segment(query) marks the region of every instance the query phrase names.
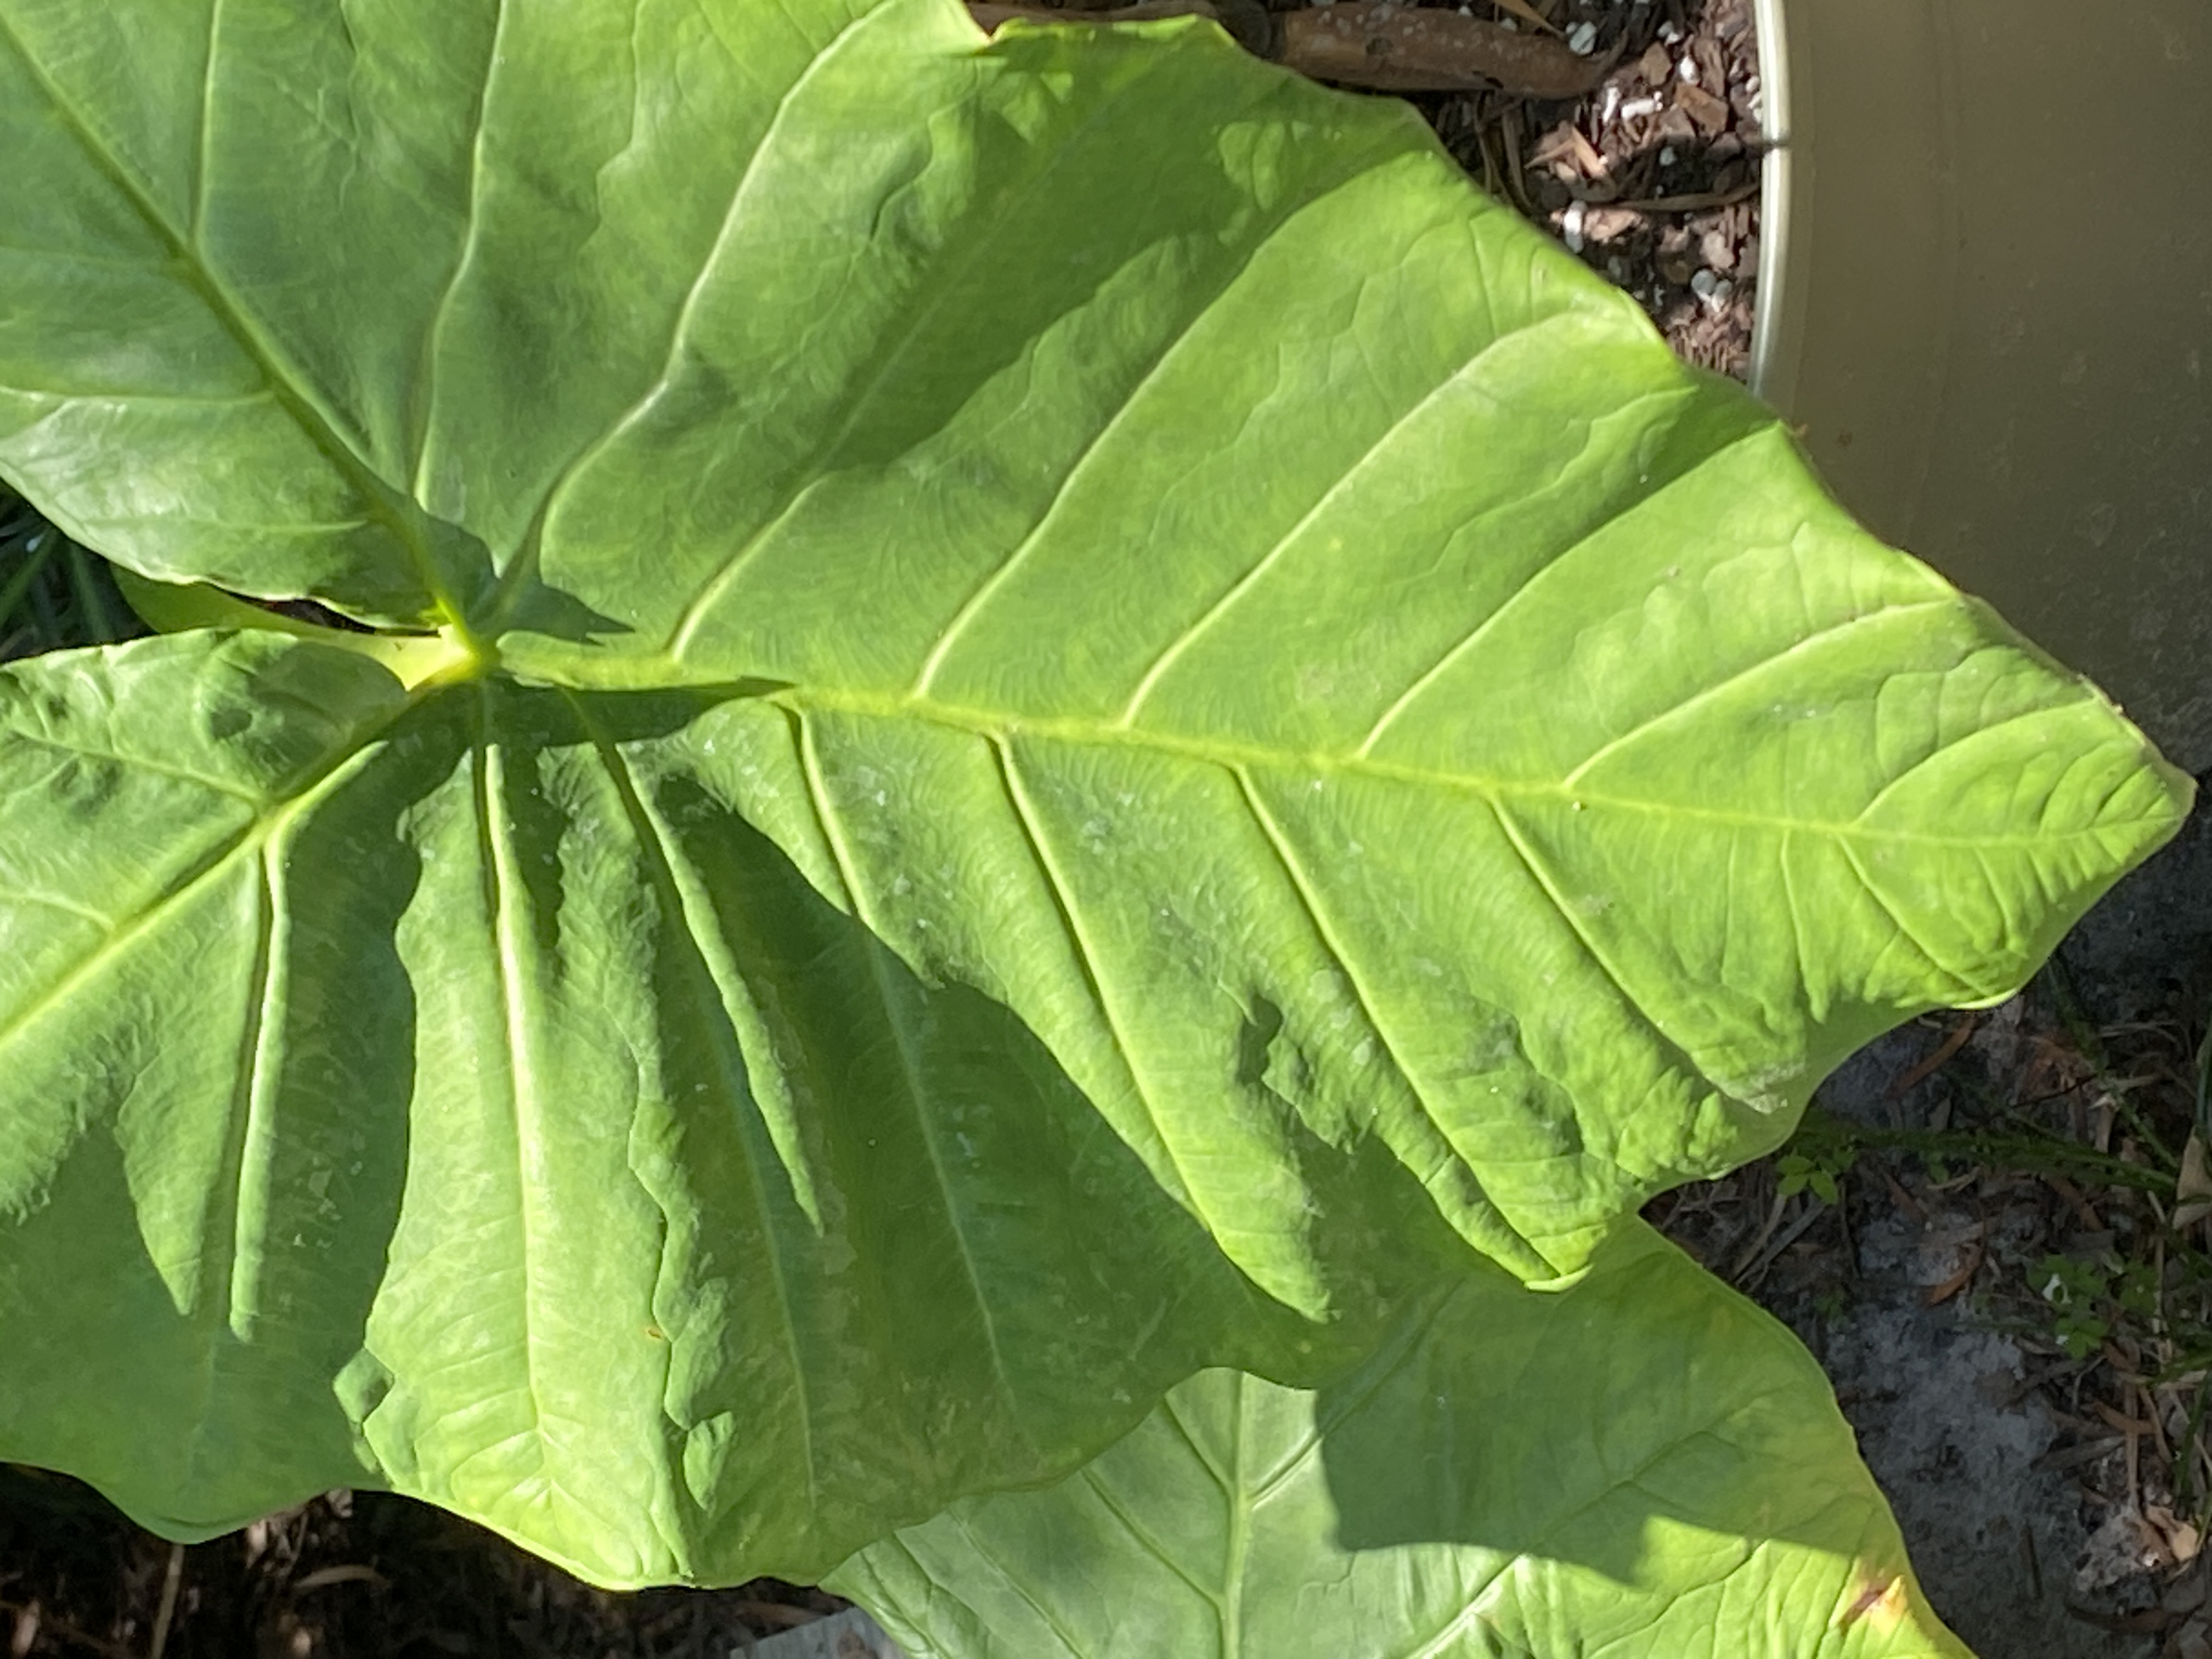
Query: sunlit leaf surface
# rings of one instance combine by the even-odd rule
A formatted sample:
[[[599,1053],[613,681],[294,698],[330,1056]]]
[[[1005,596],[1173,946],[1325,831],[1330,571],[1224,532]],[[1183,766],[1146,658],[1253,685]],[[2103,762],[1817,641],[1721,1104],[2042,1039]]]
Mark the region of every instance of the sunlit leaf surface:
[[[1632,307],[1468,188],[1408,112],[1310,87],[1239,55],[1209,24],[977,33],[953,0],[531,5],[483,0],[0,0],[0,471],[68,532],[151,577],[317,600],[380,626],[438,631],[389,674],[339,635],[195,631],[8,670],[0,702],[0,1455],[76,1470],[173,1534],[212,1531],[331,1484],[389,1484],[481,1519],[607,1583],[810,1574],[954,1497],[1072,1469],[1205,1364],[1322,1380],[1465,1246],[1528,1281],[1570,1277],[1644,1195],[1776,1145],[1820,1076],[1861,1039],[1927,1006],[2006,995],[2101,888],[2172,831],[2187,793],[2106,702],[1829,505],[1771,414],[1673,361]]]

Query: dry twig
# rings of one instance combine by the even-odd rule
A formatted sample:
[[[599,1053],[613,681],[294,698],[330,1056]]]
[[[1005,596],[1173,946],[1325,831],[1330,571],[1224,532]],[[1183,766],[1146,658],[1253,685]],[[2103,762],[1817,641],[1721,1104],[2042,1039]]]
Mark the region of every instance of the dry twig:
[[[969,13],[988,33],[1013,21],[1100,23],[1196,15],[1216,21],[1249,50],[1307,76],[1348,86],[1392,92],[1498,90],[1537,99],[1572,99],[1595,89],[1612,65],[1613,58],[1577,55],[1561,40],[1518,31],[1450,10],[1407,6],[1388,0],[1348,0],[1274,16],[1254,0],[1148,0],[1106,10],[1063,10],[1036,4],[986,3],[972,0]]]

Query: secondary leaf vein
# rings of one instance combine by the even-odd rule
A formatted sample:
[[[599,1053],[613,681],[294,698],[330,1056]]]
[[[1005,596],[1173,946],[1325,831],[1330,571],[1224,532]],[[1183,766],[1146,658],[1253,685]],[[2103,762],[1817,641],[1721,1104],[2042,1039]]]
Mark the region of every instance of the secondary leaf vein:
[[[712,1063],[721,1074],[734,1119],[752,1095],[742,1054],[736,1052],[720,998],[736,992],[751,994],[738,965],[726,956],[713,929],[695,918],[688,893],[677,875],[678,854],[658,817],[647,808],[618,746],[598,726],[582,699],[565,691],[562,696],[607,771],[647,860],[664,913],[683,934],[686,968],[702,1003],[712,1040]],[[757,1209],[797,1403],[795,1419],[810,1513],[820,1510],[820,1485],[811,1381],[806,1364],[794,1306],[800,1293],[792,1283],[791,1265],[759,1166],[758,1149],[746,1139],[744,1164]]]
[[[872,917],[844,830],[832,805],[811,726],[802,717],[798,723],[798,751],[805,792],[838,872],[853,916],[866,932],[862,945],[898,1059],[904,1088],[958,1254],[998,1383],[1011,1413],[1019,1419],[1024,1401],[1009,1377],[1003,1343],[945,1166],[912,1034],[896,996],[884,962],[889,951]]]
[[[380,520],[414,570],[434,607],[458,628],[462,614],[444,585],[419,528],[396,508],[392,492],[367,460],[360,435],[347,435],[334,412],[325,407],[313,389],[295,380],[242,305],[215,276],[193,240],[168,222],[142,184],[121,161],[26,45],[5,9],[0,9],[0,40],[12,50],[62,122],[168,252],[182,279],[260,372],[274,396],[313,447],[355,489],[374,517]]]
[[[1255,563],[1246,568],[1198,617],[1176,635],[1140,675],[1115,724],[1132,726],[1155,687],[1191,646],[1263,578],[1339,496],[1340,492],[1382,457],[1405,431],[1480,368],[1492,353],[1516,338],[1574,314],[1566,311],[1536,317],[1490,339],[1395,417],[1351,465],[1341,471],[1310,507]]]

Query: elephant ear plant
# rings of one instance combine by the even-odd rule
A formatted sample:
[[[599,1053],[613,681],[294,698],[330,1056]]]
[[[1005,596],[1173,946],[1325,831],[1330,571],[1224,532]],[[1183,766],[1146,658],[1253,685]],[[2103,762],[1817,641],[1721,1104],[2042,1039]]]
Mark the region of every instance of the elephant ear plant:
[[[204,1536],[333,1484],[387,1486],[473,1516],[604,1584],[845,1575],[929,1652],[1677,1654],[1698,1619],[1777,1654],[1949,1654],[1809,1361],[1633,1220],[1647,1196],[1771,1149],[1841,1055],[1918,1009],[2008,995],[2097,893],[2172,832],[2188,789],[2100,696],[1830,505],[1767,410],[1673,361],[1632,307],[1468,188],[1407,110],[1327,92],[1241,56],[1210,23],[979,32],[955,1],[0,0],[0,472],[64,529],[131,568],[164,636],[17,665],[0,689],[0,1455],[74,1471],[173,1537]],[[304,627],[226,595],[313,599],[374,631]]]

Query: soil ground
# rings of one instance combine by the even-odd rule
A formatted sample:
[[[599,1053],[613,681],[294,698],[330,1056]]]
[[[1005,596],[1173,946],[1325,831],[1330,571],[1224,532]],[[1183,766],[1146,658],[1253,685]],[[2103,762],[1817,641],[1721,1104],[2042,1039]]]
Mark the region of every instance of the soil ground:
[[[2212,1659],[2204,1529],[2212,1518],[2212,1459],[2203,1445],[2205,1366],[2212,1362],[2212,1224],[2190,1210],[2199,1106],[2195,1054],[2212,966],[2212,834],[2201,823],[2101,904],[2025,996],[1978,1016],[1936,1015],[1874,1045],[1821,1090],[1825,1121],[1778,1158],[1657,1201],[1650,1214],[1686,1247],[1791,1324],[1828,1368],[1936,1604],[1984,1659]],[[0,1466],[0,1640],[11,1659],[72,1654],[180,1659],[514,1655],[519,1659],[716,1659],[840,1605],[820,1592],[766,1581],[727,1592],[598,1593],[453,1516],[385,1495],[334,1493],[227,1538],[183,1549],[143,1534],[72,1480]],[[1614,64],[1596,94],[1569,105],[1480,93],[1415,99],[1468,171],[1638,298],[1686,359],[1742,377],[1748,362],[1758,250],[1759,81],[1747,0],[1534,0],[1554,25]],[[109,596],[76,571],[27,636],[0,641],[0,658],[75,635],[103,636]]]

